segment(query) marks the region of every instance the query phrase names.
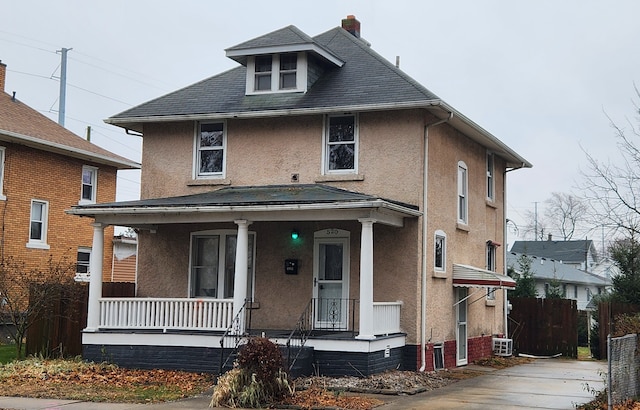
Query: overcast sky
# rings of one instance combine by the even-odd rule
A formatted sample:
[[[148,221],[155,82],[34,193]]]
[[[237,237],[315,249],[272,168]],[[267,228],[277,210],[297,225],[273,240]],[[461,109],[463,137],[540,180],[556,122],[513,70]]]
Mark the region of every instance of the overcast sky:
[[[634,83],[640,83],[640,23],[640,0],[594,1],[590,0],[520,1],[343,0],[199,1],[64,0],[58,1],[0,0],[0,59],[8,68],[5,91],[57,121],[61,48],[73,48],[68,54],[66,128],[85,137],[87,125],[92,127],[92,142],[135,161],[141,160],[141,140],[101,121],[133,106],[234,67],[237,63],[225,57],[224,49],[291,24],[313,36],[340,25],[341,19],[352,13],[362,22],[362,35],[378,53],[394,63],[397,55],[402,69],[449,104],[511,147],[532,163],[535,167],[508,173],[508,217],[522,227],[526,210],[544,212],[544,202],[554,192],[572,192],[580,178],[579,169],[586,169],[585,150],[602,160],[615,159],[614,135],[605,113],[622,125],[636,118],[633,107]],[[118,180],[118,201],[139,198],[139,172],[123,171]]]

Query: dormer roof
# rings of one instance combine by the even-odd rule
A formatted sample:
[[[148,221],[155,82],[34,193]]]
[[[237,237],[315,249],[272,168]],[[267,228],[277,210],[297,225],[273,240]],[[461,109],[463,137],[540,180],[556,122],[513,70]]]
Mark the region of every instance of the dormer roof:
[[[341,67],[345,62],[328,49],[319,44],[312,38],[294,26],[291,25],[226,49],[226,56],[245,66],[247,61],[247,57],[251,56],[280,53],[307,52],[315,55],[322,60],[331,64],[337,67]]]

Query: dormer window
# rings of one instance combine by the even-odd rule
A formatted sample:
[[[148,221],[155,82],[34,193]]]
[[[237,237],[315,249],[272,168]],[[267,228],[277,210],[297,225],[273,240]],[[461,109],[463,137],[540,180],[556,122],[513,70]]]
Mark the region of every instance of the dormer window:
[[[264,55],[249,57],[247,65],[247,94],[251,94],[287,92],[302,92],[306,91],[306,54],[302,52],[296,53],[287,53]]]
[[[255,91],[267,91],[271,90],[272,66],[272,56],[259,56],[255,58]]]
[[[284,54],[280,56],[280,82],[279,87],[281,90],[288,89],[296,89],[296,78],[297,56],[296,54]]]

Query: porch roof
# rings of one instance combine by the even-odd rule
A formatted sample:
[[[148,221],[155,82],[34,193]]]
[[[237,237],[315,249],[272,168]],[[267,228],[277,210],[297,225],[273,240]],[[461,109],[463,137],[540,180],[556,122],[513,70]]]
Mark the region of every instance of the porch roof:
[[[504,289],[515,289],[516,283],[513,279],[508,276],[500,274],[496,272],[478,268],[472,266],[459,264],[453,264],[453,286],[464,287],[494,287]]]
[[[404,217],[416,217],[422,215],[417,206],[320,184],[296,184],[294,185],[281,185],[226,187],[205,193],[181,196],[96,204],[78,205],[65,212],[70,214],[94,218],[96,222],[112,225],[134,226],[144,228],[159,224],[205,222],[221,222],[245,219],[252,221],[313,220],[354,220],[362,218],[371,218],[381,223],[396,226],[402,226]]]

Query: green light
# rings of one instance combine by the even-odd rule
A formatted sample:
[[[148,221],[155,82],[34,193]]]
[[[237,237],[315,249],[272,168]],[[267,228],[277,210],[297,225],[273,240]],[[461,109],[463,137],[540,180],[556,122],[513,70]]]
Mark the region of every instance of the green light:
[[[295,230],[291,232],[291,239],[296,240],[299,238],[299,234],[297,230],[296,232]]]

